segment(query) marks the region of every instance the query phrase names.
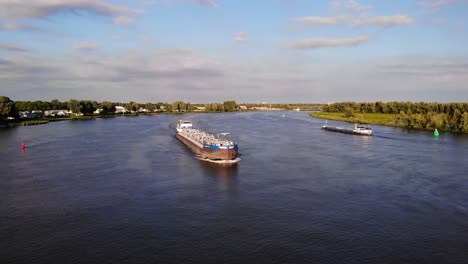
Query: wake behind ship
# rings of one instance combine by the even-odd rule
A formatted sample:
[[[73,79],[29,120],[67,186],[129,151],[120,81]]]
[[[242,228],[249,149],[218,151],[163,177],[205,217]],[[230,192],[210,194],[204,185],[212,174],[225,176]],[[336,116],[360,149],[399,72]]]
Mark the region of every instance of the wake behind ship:
[[[199,158],[215,161],[238,161],[238,146],[237,144],[222,137],[213,135],[193,128],[191,122],[189,121],[180,120],[177,126],[177,132],[176,137],[196,154]],[[228,133],[221,133],[222,136],[228,135]]]

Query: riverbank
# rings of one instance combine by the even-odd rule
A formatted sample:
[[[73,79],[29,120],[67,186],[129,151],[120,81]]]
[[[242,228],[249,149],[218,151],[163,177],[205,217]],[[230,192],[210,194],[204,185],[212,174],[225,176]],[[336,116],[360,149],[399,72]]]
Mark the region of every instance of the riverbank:
[[[81,116],[61,117],[51,118],[53,117],[44,118],[20,120],[4,123],[0,123],[0,128],[9,128],[23,126],[27,126],[47,124],[51,122],[68,121],[95,120],[93,119],[104,118],[127,117],[143,116],[145,115],[149,116],[156,115],[177,115],[197,113],[197,114],[210,113],[225,113],[227,112],[213,111],[191,111],[189,112],[166,112],[144,113],[140,113],[118,114],[94,115],[90,116]],[[260,111],[259,109],[255,111]]]
[[[391,126],[396,126],[396,122],[399,114],[393,114],[371,113],[361,113],[355,114],[351,117],[345,117],[345,113],[339,112],[311,112],[310,116],[322,119],[341,121],[353,123],[370,124],[376,125]]]
[[[0,128],[7,128],[23,126],[41,125],[51,123],[49,122],[70,121],[91,120],[99,118],[112,118],[124,115],[94,115],[92,116],[77,116],[67,117],[47,118],[29,119],[10,122],[3,124]],[[137,116],[137,114],[126,114],[125,116]]]

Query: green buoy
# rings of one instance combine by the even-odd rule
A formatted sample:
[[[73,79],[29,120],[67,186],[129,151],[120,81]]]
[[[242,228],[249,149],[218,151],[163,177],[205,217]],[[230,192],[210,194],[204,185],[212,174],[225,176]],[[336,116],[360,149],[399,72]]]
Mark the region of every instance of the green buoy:
[[[435,129],[434,133],[434,137],[439,137],[439,133],[437,129]]]

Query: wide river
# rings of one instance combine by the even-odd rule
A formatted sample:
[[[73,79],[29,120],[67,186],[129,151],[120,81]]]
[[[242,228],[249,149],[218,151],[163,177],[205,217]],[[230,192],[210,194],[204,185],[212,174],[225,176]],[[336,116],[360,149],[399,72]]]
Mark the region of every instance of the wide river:
[[[468,263],[468,136],[445,133],[435,139],[431,132],[374,126],[375,137],[362,137],[320,130],[323,122],[302,112],[246,112],[241,113],[169,115],[112,118],[87,121],[65,121],[36,126],[0,130],[0,263],[270,263]],[[196,127],[213,133],[232,132],[231,139],[238,142],[242,160],[234,167],[220,167],[195,159],[190,151],[175,138],[175,125],[180,118],[192,120]],[[26,151],[20,151],[21,140],[27,144]],[[347,125],[339,122],[327,123]]]

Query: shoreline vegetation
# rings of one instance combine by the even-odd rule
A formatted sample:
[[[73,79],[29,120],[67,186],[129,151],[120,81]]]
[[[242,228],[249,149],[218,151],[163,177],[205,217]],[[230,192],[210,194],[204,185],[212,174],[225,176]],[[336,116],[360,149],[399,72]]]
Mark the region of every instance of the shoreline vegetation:
[[[71,99],[63,103],[56,99],[49,102],[43,101],[13,101],[8,97],[0,96],[0,128],[46,124],[50,122],[69,120],[90,120],[98,118],[109,118],[123,116],[154,115],[161,114],[208,113],[217,113],[247,111],[263,111],[286,110],[314,111],[309,115],[318,118],[357,123],[409,128],[437,130],[445,132],[468,133],[468,103],[443,103],[409,102],[346,102],[323,104],[295,104],[243,103],[239,104],[235,101],[225,101],[221,103],[213,103],[201,104],[178,101],[167,103],[108,102],[104,101],[99,103],[95,101]]]
[[[329,104],[322,107],[322,112],[310,113],[310,115],[317,118],[326,119],[356,123],[380,125],[407,128],[432,130],[437,129],[437,131],[463,133],[468,134],[468,103],[437,103],[415,102],[384,102],[366,103],[345,102]]]
[[[396,126],[391,124],[396,120],[397,120],[398,114],[393,114],[371,113],[364,113],[358,114],[352,117],[346,117],[346,113],[342,112],[314,112],[309,114],[310,116],[322,119],[341,121],[351,123],[370,124],[374,125],[391,126]]]
[[[55,99],[49,102],[45,101],[13,101],[9,98],[4,96],[0,96],[0,128],[46,124],[52,122],[70,120],[89,120],[99,118],[108,118],[124,116],[152,115],[159,114],[211,113],[235,112],[240,111],[268,111],[298,109],[319,111],[323,105],[319,104],[272,104],[264,102],[255,104],[249,103],[245,103],[239,104],[235,101],[225,101],[222,103],[213,103],[201,104],[178,101],[167,103],[160,102],[156,103],[118,102],[99,102],[88,100],[79,100],[71,99],[65,103]]]

